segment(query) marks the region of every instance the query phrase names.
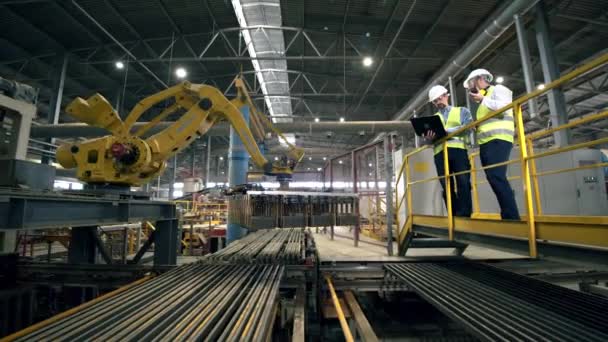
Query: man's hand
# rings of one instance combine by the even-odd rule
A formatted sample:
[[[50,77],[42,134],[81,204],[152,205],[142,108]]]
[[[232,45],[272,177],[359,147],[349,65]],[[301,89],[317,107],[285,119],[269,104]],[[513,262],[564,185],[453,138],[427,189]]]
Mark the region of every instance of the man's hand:
[[[435,132],[430,130],[423,134],[423,138],[430,141],[433,141],[436,136]]]
[[[480,92],[476,93],[469,92],[470,97],[477,103],[481,103],[484,97]]]

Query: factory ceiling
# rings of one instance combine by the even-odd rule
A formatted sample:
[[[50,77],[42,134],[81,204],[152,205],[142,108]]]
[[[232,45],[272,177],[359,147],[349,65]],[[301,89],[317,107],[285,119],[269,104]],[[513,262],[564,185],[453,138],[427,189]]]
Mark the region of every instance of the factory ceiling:
[[[185,68],[188,81],[211,84],[233,95],[232,81],[237,74],[242,72],[260,109],[270,115],[271,101],[283,101],[278,110],[291,121],[335,121],[388,120],[394,117],[480,28],[510,2],[493,0],[377,0],[281,0],[262,2],[267,7],[254,12],[259,1],[236,1],[249,19],[245,24],[237,19],[234,0],[72,0],[12,0],[0,2],[0,76],[40,87],[40,122],[45,122],[54,97],[58,71],[67,57],[66,79],[62,107],[76,96],[88,96],[99,91],[124,112],[142,98],[180,81],[174,73],[177,68]],[[602,52],[608,37],[608,1],[586,0],[545,0],[551,34],[561,73]],[[469,68],[484,67],[503,77],[516,96],[525,92],[515,27],[511,25],[506,31],[471,62]],[[579,116],[606,108],[608,101],[605,69],[581,80],[566,90],[569,115]],[[334,134],[328,139],[324,131],[300,136],[300,145],[321,150],[329,145],[358,146],[373,138],[356,134]],[[528,35],[536,84],[544,83],[533,23],[535,15],[533,9],[523,16]],[[226,139],[213,137],[211,146],[225,149]],[[463,88],[455,93],[460,105],[464,103]],[[461,85],[464,72],[454,76],[455,85]],[[256,53],[258,65],[254,67],[251,57],[252,49]],[[363,66],[364,56],[373,59],[370,66]],[[70,122],[70,118],[62,113],[58,122]],[[530,124],[531,129],[544,125],[543,121]],[[116,69],[117,60],[126,64],[123,69]],[[247,44],[247,33],[254,37],[253,43]],[[192,148],[202,148],[202,140]],[[541,113],[549,110],[541,104]],[[265,83],[260,84],[260,71]]]

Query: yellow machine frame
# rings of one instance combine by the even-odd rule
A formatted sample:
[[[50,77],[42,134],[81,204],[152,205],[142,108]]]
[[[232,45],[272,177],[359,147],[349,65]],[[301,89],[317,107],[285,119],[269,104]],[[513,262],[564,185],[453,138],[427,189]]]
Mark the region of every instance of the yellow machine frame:
[[[544,89],[538,90],[517,98],[510,104],[493,112],[481,119],[467,125],[448,135],[445,140],[474,128],[486,121],[510,109],[513,109],[517,132],[517,142],[520,152],[520,158],[475,169],[474,159],[479,153],[474,153],[470,155],[472,169],[464,172],[450,173],[447,156],[447,144],[443,151],[445,167],[445,174],[412,182],[410,160],[415,155],[430,146],[421,147],[405,155],[396,180],[395,194],[399,248],[401,252],[408,243],[408,235],[415,225],[446,229],[450,240],[454,240],[454,231],[498,237],[505,237],[519,240],[524,239],[528,240],[529,257],[538,258],[537,241],[551,241],[563,244],[582,245],[592,248],[608,249],[608,216],[571,216],[543,215],[538,181],[538,177],[547,175],[599,167],[608,167],[608,163],[601,163],[540,173],[536,171],[535,159],[583,148],[608,143],[608,138],[601,138],[586,142],[553,149],[540,153],[534,153],[533,140],[549,135],[557,131],[570,128],[598,120],[608,118],[608,111],[587,116],[560,126],[526,135],[524,130],[522,110],[522,105],[531,99],[538,97],[555,88],[561,87],[567,82],[583,74],[608,64],[608,53],[601,56],[546,85]],[[510,179],[522,179],[523,190],[525,202],[525,213],[522,217],[522,221],[500,221],[499,214],[479,214],[478,184],[475,173],[489,168],[516,163],[521,165],[521,175]],[[451,196],[447,196],[447,216],[436,216],[420,215],[413,213],[412,185],[438,180],[442,178],[446,179],[446,193],[450,195],[450,177],[471,172],[472,178],[473,214],[471,219],[459,218],[454,217],[451,208]],[[399,214],[404,208],[406,212],[405,222],[399,222]],[[400,185],[404,191],[399,197]]]
[[[291,145],[288,157],[270,163],[260,151],[250,129],[239,110],[241,106],[249,105],[256,116],[256,120],[263,116],[256,112],[243,81],[237,77],[234,84],[238,90],[238,96],[231,100],[227,99],[220,90],[211,86],[184,82],[152,95],[140,101],[123,121],[105,98],[98,93],[86,99],[76,98],[67,106],[66,111],[77,119],[87,124],[108,130],[112,134],[100,138],[62,145],[56,150],[57,161],[65,168],[77,168],[77,178],[88,183],[105,183],[121,185],[140,185],[159,175],[165,168],[167,160],[194,141],[196,136],[204,135],[213,125],[225,120],[234,128],[255,164],[270,175],[289,175],[304,155],[302,150]],[[133,132],[133,126],[144,113],[155,105],[171,99],[173,103],[145,125]],[[145,138],[144,135],[154,126],[178,110],[185,110],[184,114],[169,127],[158,133]]]

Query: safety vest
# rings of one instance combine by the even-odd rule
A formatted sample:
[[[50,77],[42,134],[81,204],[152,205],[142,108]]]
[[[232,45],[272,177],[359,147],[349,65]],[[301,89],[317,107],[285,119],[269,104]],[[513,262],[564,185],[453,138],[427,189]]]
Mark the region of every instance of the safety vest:
[[[498,117],[495,117],[486,121],[477,127],[476,135],[479,146],[481,145],[495,139],[499,139],[513,143],[514,139],[514,124],[513,111],[509,110],[504,112],[502,118]],[[493,111],[481,102],[476,113],[476,119],[479,120],[483,118]],[[487,92],[485,96],[491,96],[494,90],[494,86],[487,87]]]
[[[442,114],[438,112],[434,114],[439,116],[443,125],[446,130],[450,128],[461,126],[461,107],[452,107],[448,113],[447,124],[445,121]],[[466,149],[465,143],[463,138],[456,136],[457,137],[450,138],[447,142],[448,148],[453,148]],[[443,143],[441,144],[436,144],[434,148],[434,154],[442,153],[443,149]]]

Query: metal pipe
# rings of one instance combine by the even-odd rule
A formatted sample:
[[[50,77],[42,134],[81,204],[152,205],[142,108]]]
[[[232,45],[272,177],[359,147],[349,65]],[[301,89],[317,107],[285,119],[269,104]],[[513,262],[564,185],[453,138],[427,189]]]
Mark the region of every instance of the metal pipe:
[[[284,133],[298,133],[307,134],[331,132],[345,134],[355,134],[359,135],[361,132],[372,135],[378,133],[395,131],[402,134],[411,131],[411,123],[403,121],[352,121],[350,122],[278,122],[273,124],[277,129]],[[30,134],[31,138],[46,138],[50,137],[65,138],[73,138],[80,137],[89,138],[105,136],[110,133],[102,128],[95,127],[82,123],[65,123],[67,124],[49,125],[40,125],[32,126]],[[211,136],[221,136],[226,137],[229,133],[229,126],[226,122],[214,126],[207,131],[204,135]],[[151,135],[157,133],[173,124],[175,122],[160,122],[146,133]],[[138,122],[134,124],[134,130],[147,124],[147,122]]]
[[[345,317],[339,301],[332,283],[330,275],[325,275],[325,277],[332,299],[341,326],[347,342],[353,342],[354,340],[351,332]]]
[[[361,61],[363,57],[358,55],[350,56],[334,56],[330,55],[326,56],[309,55],[307,56],[258,56],[254,57],[246,56],[220,56],[198,57],[174,57],[173,59],[167,58],[146,58],[138,59],[137,62],[154,63],[168,63],[169,61],[178,62],[194,62],[198,61],[203,62],[223,62],[246,61],[331,61],[340,60]],[[438,61],[442,59],[435,57],[406,57],[397,56],[393,57],[382,57],[381,60],[386,61],[408,60],[431,61]],[[116,61],[105,60],[103,61],[95,61],[81,62],[80,64],[90,65],[105,64],[110,64]]]
[[[427,103],[427,92],[432,85],[445,80],[450,76],[455,77],[497,39],[513,22],[513,16],[516,14],[523,14],[536,4],[539,0],[514,0],[505,7],[500,8],[496,11],[497,15],[485,22],[488,24],[482,27],[463,47],[450,58],[451,62],[445,65],[431,77],[424,87],[394,116],[393,120],[403,120],[409,118],[413,112]]]

